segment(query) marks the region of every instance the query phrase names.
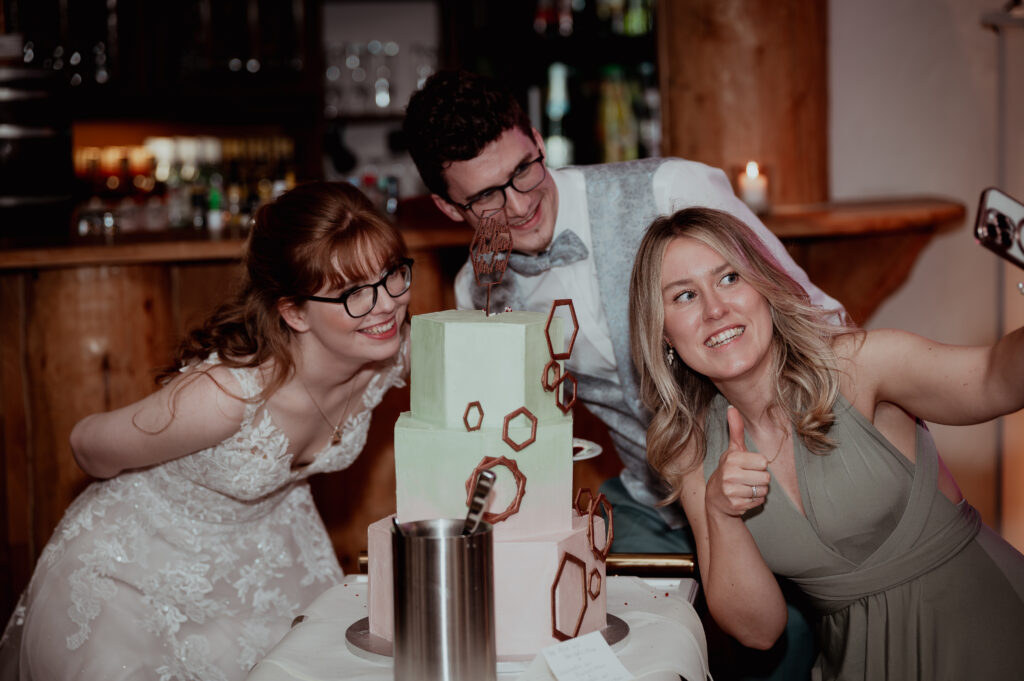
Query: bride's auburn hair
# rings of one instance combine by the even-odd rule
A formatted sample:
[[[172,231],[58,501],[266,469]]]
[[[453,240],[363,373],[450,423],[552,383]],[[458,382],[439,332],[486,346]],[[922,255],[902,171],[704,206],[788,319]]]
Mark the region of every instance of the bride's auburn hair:
[[[655,220],[646,231],[635,259],[630,282],[630,319],[632,360],[638,371],[641,400],[654,413],[647,432],[647,454],[649,463],[667,482],[671,491],[662,503],[669,503],[679,498],[683,474],[702,464],[706,454],[705,419],[710,402],[719,392],[711,380],[687,367],[679,357],[670,366],[664,336],[664,306],[662,290],[662,264],[668,244],[679,238],[691,238],[718,252],[741,277],[768,301],[773,325],[770,359],[775,388],[769,411],[793,423],[800,438],[811,452],[825,453],[835,445],[827,435],[833,423],[832,409],[839,392],[838,360],[832,345],[837,336],[859,332],[845,318],[842,324],[831,324],[824,309],[812,304],[806,291],[791,278],[748,226],[728,212],[695,206]]]

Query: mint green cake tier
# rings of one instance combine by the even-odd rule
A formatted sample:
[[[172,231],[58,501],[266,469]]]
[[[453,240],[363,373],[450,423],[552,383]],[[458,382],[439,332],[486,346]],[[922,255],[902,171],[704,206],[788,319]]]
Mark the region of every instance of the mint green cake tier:
[[[416,420],[446,428],[465,430],[464,418],[469,404],[479,401],[483,416],[481,426],[486,429],[501,429],[506,415],[524,406],[542,423],[568,422],[572,419],[558,408],[553,392],[544,391],[542,380],[545,367],[551,359],[545,334],[547,315],[535,312],[518,311],[487,315],[480,311],[450,310],[414,316],[412,320],[411,411]],[[556,315],[551,321],[550,334],[553,348],[563,351],[563,323]],[[472,426],[481,419],[474,408],[470,415]]]
[[[510,463],[492,466],[496,478],[486,510],[495,514],[503,512],[515,499],[518,489],[513,467],[526,482],[518,512],[494,525],[495,539],[503,541],[542,536],[555,532],[563,532],[572,528],[572,420],[538,425],[533,443],[517,452],[502,440],[501,429],[487,428],[468,432],[463,428],[442,429],[414,418],[410,412],[400,415],[395,428],[395,459],[397,515],[400,523],[424,519],[465,517],[467,510],[467,482],[484,459],[506,459]],[[516,442],[526,441],[532,432],[530,427],[510,425],[509,436]]]
[[[497,476],[488,511],[501,514],[518,495],[514,469],[526,483],[518,512],[495,524],[495,539],[504,541],[569,530],[572,525],[572,416],[559,409],[554,392],[543,389],[543,373],[551,358],[545,331],[547,315],[535,312],[509,312],[487,316],[479,311],[444,311],[412,317],[411,411],[401,414],[395,428],[395,451],[397,514],[400,523],[429,518],[464,518],[467,508],[466,482],[484,461],[508,459],[492,468]],[[563,350],[563,320],[553,317],[550,330],[553,348]],[[525,407],[529,414],[519,413],[505,425],[506,417]]]

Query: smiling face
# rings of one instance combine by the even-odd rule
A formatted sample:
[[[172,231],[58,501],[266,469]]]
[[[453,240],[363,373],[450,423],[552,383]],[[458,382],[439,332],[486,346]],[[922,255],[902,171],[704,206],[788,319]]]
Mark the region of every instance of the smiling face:
[[[472,212],[459,207],[489,189],[502,186],[528,163],[544,152],[543,142],[535,130],[531,137],[516,127],[506,131],[473,159],[453,162],[444,171],[451,201],[461,205],[454,205],[440,196],[433,196],[436,205],[453,220],[466,222],[475,229],[481,220]],[[524,194],[510,187],[505,189],[506,201],[504,208],[492,218],[507,223],[511,231],[513,249],[522,253],[536,254],[546,249],[551,243],[557,213],[558,197],[554,181],[549,172],[539,186]]]
[[[736,380],[756,379],[764,374],[768,369],[773,330],[770,306],[764,296],[755,289],[716,251],[698,240],[687,237],[677,237],[667,244],[662,263],[661,285],[665,338],[686,365],[719,385]]]
[[[282,307],[281,312],[288,324],[298,332],[299,342],[303,344],[304,351],[318,353],[325,351],[342,364],[357,367],[372,362],[385,361],[399,352],[401,343],[400,329],[406,318],[411,294],[409,290],[393,298],[382,285],[377,287],[376,303],[367,315],[356,318],[352,317],[341,303],[310,300],[300,305],[289,304]],[[336,297],[357,286],[377,283],[388,266],[383,264],[378,268],[380,275],[371,279],[347,282],[342,288],[326,284],[313,295],[325,297]]]

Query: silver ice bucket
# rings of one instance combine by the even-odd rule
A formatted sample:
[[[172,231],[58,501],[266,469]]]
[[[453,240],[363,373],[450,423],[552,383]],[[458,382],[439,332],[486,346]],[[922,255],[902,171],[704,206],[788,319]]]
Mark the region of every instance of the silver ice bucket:
[[[463,535],[464,519],[438,519],[403,523],[392,527],[394,598],[394,677],[396,681],[497,681],[497,660],[495,643],[492,526],[483,522],[473,534]]]

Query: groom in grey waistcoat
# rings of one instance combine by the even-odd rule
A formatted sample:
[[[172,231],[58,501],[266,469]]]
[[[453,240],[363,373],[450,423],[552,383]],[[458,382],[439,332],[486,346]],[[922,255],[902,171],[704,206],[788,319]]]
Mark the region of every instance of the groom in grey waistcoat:
[[[414,162],[437,207],[450,218],[475,228],[485,218],[509,224],[513,249],[503,281],[490,291],[490,309],[550,311],[554,299],[572,299],[579,330],[567,367],[578,380],[577,398],[606,425],[624,467],[619,477],[606,481],[600,489],[614,509],[616,530],[611,551],[637,553],[695,553],[694,544],[680,505],[659,506],[665,488],[646,461],[645,433],[651,416],[641,403],[629,345],[628,308],[629,280],[638,243],[653,219],[696,204],[732,212],[755,230],[767,247],[818,304],[841,313],[842,307],[812,284],[779,241],[735,195],[723,171],[683,159],[649,159],[630,162],[551,169],[544,164],[544,143],[515,98],[495,80],[462,71],[439,71],[409,100],[403,129]],[[770,652],[744,650],[736,678],[808,679],[816,651],[807,620],[791,605],[787,632]],[[487,290],[477,285],[470,262],[455,277],[457,307],[464,309],[484,309]]]

